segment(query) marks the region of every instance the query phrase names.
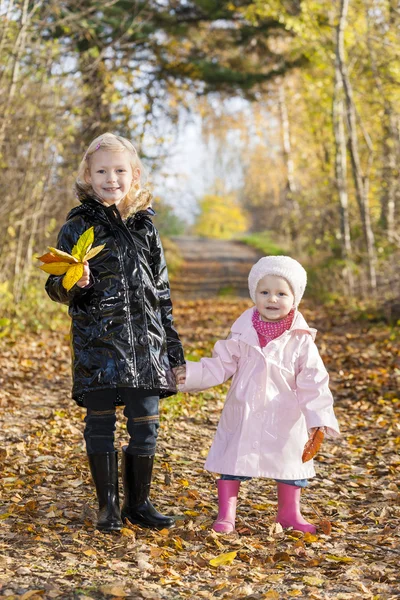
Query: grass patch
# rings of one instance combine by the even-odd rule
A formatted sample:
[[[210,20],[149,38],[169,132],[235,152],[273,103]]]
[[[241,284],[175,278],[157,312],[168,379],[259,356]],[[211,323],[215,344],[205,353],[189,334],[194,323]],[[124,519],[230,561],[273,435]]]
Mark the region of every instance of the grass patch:
[[[283,255],[287,253],[287,248],[285,248],[284,244],[276,242],[273,238],[273,232],[269,231],[263,231],[249,234],[238,239],[242,242],[260,251],[266,255]]]
[[[236,291],[234,287],[232,286],[226,286],[221,288],[220,288],[217,295],[220,297],[235,297],[236,295]]]
[[[16,339],[21,333],[27,331],[36,333],[43,330],[49,330],[53,331],[64,328],[69,324],[68,307],[50,300],[44,288],[45,279],[35,279],[24,291],[21,302],[15,303],[9,282],[4,282],[0,284],[0,313],[2,316],[0,320],[0,338]]]
[[[194,395],[179,392],[175,395],[160,401],[162,409],[160,415],[160,421],[172,421],[182,417],[192,417],[202,412],[202,409],[206,407],[209,399],[209,393],[207,392]]]

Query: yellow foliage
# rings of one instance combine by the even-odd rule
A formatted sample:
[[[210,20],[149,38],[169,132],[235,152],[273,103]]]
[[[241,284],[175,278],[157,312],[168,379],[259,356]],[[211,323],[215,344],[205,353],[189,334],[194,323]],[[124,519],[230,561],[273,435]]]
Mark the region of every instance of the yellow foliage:
[[[224,195],[210,194],[205,196],[200,202],[201,213],[198,218],[193,231],[200,236],[221,239],[230,239],[236,235],[246,232],[248,227],[248,220],[242,209],[236,201],[234,195]]]
[[[53,247],[49,247],[50,252],[38,258],[45,264],[39,266],[42,270],[50,274],[57,275],[65,274],[62,281],[63,286],[68,292],[81,278],[84,271],[84,262],[89,260],[97,255],[105,246],[105,244],[92,248],[94,240],[94,227],[92,226],[82,234],[73,248],[71,254]]]
[[[233,552],[223,553],[212,559],[209,562],[210,565],[216,567],[223,565],[227,565],[232,563],[235,558],[238,552],[234,551]]]

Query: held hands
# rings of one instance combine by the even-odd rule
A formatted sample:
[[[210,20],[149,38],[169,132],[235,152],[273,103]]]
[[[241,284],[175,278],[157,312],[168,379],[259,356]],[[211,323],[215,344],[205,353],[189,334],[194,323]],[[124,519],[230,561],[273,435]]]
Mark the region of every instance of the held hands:
[[[177,385],[184,384],[185,384],[186,378],[186,366],[184,365],[180,365],[182,366],[175,367],[172,369],[174,373]]]
[[[84,264],[84,269],[82,277],[79,280],[76,284],[78,287],[83,288],[90,284],[90,271],[89,264],[87,260],[85,260],[83,264]]]

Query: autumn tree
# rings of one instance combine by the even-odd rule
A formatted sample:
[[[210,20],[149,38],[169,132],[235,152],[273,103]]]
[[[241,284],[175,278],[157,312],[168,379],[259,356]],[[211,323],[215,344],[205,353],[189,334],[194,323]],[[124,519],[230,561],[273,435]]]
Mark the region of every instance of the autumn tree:
[[[206,138],[219,137],[219,149],[235,155],[240,152],[243,165],[243,184],[235,191],[246,207],[252,207],[254,227],[269,227],[279,236],[288,232],[294,252],[309,255],[310,263],[331,265],[324,285],[365,293],[379,285],[398,279],[395,270],[396,260],[387,259],[399,250],[397,234],[399,191],[398,184],[399,144],[398,128],[399,118],[395,100],[399,101],[399,73],[394,55],[399,48],[394,21],[395,9],[390,1],[379,2],[379,11],[374,11],[376,2],[322,3],[309,0],[301,3],[301,10],[295,16],[281,15],[287,28],[297,34],[284,41],[286,53],[290,42],[291,51],[306,56],[308,64],[260,88],[257,104],[240,106],[235,118],[225,119],[226,133],[221,124],[221,110],[210,104],[204,119],[212,124],[206,127]],[[253,17],[277,14],[279,2],[258,2]],[[239,132],[240,142],[234,149],[228,141],[233,126]]]
[[[221,239],[230,239],[246,231],[248,226],[248,220],[232,194],[218,195],[220,194],[206,194],[200,201],[199,205],[200,213],[196,221],[194,228],[194,233],[200,236]]]
[[[162,3],[150,0],[133,3],[123,0],[89,1],[77,0],[49,1],[17,0],[1,4],[0,46],[2,50],[0,61],[0,149],[2,160],[2,183],[6,193],[1,212],[6,216],[0,224],[1,244],[1,268],[3,281],[13,280],[14,295],[19,300],[32,272],[32,255],[40,240],[53,233],[72,201],[72,173],[87,142],[100,132],[110,128],[139,142],[142,154],[148,162],[155,164],[165,150],[166,136],[158,131],[168,122],[175,123],[181,106],[189,106],[195,96],[211,93],[253,95],[256,86],[302,64],[303,56],[274,51],[268,42],[271,37],[292,37],[278,17],[251,19],[244,13],[254,3],[242,0],[237,3],[195,0],[185,3],[173,1]],[[295,15],[299,3],[287,1],[287,10]]]

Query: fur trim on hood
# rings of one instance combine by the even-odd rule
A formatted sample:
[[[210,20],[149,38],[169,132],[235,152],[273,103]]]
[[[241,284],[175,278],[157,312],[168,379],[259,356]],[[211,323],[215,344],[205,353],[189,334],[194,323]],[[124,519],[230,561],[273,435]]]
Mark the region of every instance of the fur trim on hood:
[[[146,189],[139,189],[132,199],[128,194],[117,206],[121,216],[124,221],[138,212],[143,211],[151,207],[153,197],[150,191]],[[77,198],[82,204],[87,202],[90,200],[98,202],[106,206],[111,206],[109,204],[98,197],[94,192],[90,185],[86,186],[76,183],[75,186],[75,193]]]

